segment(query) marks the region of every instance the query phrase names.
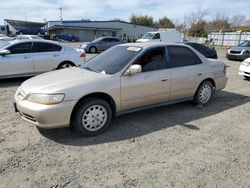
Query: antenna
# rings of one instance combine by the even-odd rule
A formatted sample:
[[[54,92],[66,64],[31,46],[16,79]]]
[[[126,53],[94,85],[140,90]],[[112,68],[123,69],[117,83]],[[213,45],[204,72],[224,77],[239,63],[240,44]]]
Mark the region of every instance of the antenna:
[[[62,14],[62,7],[59,7],[60,13],[60,20],[63,21]]]

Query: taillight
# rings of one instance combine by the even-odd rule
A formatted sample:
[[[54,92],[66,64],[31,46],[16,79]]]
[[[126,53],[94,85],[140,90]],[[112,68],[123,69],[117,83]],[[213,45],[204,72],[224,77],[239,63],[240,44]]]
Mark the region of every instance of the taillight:
[[[86,54],[84,53],[83,52],[80,56],[80,58],[86,58]]]

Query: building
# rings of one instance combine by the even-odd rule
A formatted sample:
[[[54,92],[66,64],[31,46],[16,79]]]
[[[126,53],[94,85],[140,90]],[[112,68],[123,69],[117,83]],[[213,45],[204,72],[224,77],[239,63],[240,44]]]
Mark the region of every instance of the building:
[[[157,28],[138,25],[122,21],[100,21],[78,20],[70,20],[66,21],[48,21],[45,27],[49,34],[67,33],[72,34],[78,37],[79,37],[80,41],[91,41],[95,39],[96,38],[104,36],[111,36],[119,38],[124,38],[135,39],[139,38],[144,34],[147,32],[157,30]]]

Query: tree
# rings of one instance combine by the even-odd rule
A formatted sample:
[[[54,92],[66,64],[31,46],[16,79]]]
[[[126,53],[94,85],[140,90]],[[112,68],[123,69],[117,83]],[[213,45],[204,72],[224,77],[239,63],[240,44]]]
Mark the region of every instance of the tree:
[[[156,24],[157,27],[162,28],[175,28],[175,25],[172,20],[171,20],[165,16],[165,17],[162,18],[158,20],[158,22]]]
[[[207,22],[205,21],[200,21],[197,23],[192,24],[190,29],[189,30],[188,34],[191,36],[196,37],[207,37],[208,33],[206,29],[207,27]]]
[[[238,28],[240,26],[245,26],[247,22],[246,16],[245,15],[237,14],[238,15],[233,15],[230,19],[230,23],[232,28]]]
[[[130,17],[130,21],[131,23],[145,26],[154,26],[152,25],[154,24],[153,17],[146,15],[133,15]]]
[[[231,26],[229,22],[229,18],[222,13],[218,12],[217,12],[213,20],[210,24],[210,26],[209,30],[213,30],[217,31],[229,29],[231,28]]]

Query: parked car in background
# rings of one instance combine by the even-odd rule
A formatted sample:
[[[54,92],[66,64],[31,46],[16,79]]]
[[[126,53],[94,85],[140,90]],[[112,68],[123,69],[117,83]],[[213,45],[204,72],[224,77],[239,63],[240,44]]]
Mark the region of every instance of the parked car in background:
[[[67,41],[78,42],[79,40],[79,38],[72,34],[62,33],[60,34],[56,34],[55,37],[56,40],[63,40]]]
[[[183,42],[183,40],[180,32],[174,29],[165,29],[161,30],[152,32],[148,32],[143,35],[142,38],[137,40],[136,42],[167,42],[172,43],[179,42]]]
[[[207,105],[213,96],[214,92],[223,89],[226,85],[227,81],[225,64],[220,61],[208,59],[189,46],[182,44],[172,44],[157,42],[159,43],[130,43],[115,46],[97,56],[85,63],[82,67],[78,67],[62,70],[40,75],[24,82],[18,89],[15,95],[15,102],[16,110],[20,113],[22,118],[34,124],[39,127],[45,128],[66,127],[71,124],[76,130],[84,135],[93,136],[103,132],[109,125],[112,118],[121,114],[187,100],[193,100],[195,104]]]
[[[8,41],[14,40],[14,38],[6,36],[7,35],[1,34],[0,35],[0,43]]]
[[[241,64],[239,68],[239,75],[243,75],[245,78],[250,79],[250,58],[248,58],[244,60]]]
[[[43,35],[45,35],[45,31],[41,29],[23,29],[16,32],[17,35],[24,35],[22,34],[29,35],[40,35],[38,36]]]
[[[226,55],[227,59],[232,60],[244,60],[250,57],[250,40],[247,40],[245,41],[236,47],[234,47],[228,50]]]
[[[119,39],[112,37],[101,37],[96,39],[91,42],[88,42],[81,44],[80,48],[85,50],[86,52],[93,53],[104,51],[116,45],[123,44],[124,42]]]
[[[19,35],[14,38],[18,40],[29,39],[44,39],[42,38],[37,35]]]
[[[31,40],[16,40],[0,44],[0,78],[18,77],[23,76],[30,76],[57,69],[67,68],[73,66],[78,66],[82,65],[85,61],[85,54],[84,50],[80,49],[76,49],[56,42],[44,40],[38,40],[35,39]]]
[[[186,42],[188,41],[184,42],[185,44],[190,46],[194,48],[194,49],[198,51],[207,58],[217,59],[218,58],[217,53],[217,51],[213,48],[211,48],[201,44],[192,42]]]

